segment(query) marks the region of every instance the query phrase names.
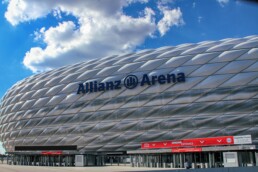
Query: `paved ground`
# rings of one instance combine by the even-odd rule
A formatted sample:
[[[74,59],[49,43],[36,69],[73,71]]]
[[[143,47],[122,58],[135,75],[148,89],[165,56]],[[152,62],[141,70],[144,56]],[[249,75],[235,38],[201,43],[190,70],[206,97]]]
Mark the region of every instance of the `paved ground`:
[[[0,163],[0,172],[122,172],[149,171],[163,171],[161,172],[168,171],[172,170],[174,169],[156,168],[143,168],[145,167],[140,168],[125,166],[114,166],[94,167],[55,167],[35,166],[19,166],[3,164]]]

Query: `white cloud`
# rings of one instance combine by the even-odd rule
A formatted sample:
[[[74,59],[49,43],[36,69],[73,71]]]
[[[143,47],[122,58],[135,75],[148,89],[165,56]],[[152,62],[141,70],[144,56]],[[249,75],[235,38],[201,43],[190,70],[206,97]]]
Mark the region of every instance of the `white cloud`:
[[[167,31],[173,26],[179,26],[184,24],[184,22],[182,16],[182,12],[181,12],[180,8],[170,10],[166,8],[159,8],[161,9],[164,16],[163,17],[158,23],[158,29],[162,37],[163,36],[164,36]]]
[[[59,10],[69,13],[71,13],[78,17],[84,14],[99,16],[101,15],[106,16],[110,16],[116,14],[121,8],[127,4],[127,2],[122,0],[100,0],[96,1],[88,0],[73,0],[75,1],[67,0],[58,0],[60,1],[46,0],[42,1],[36,0],[10,0],[5,15],[7,19],[12,25],[16,25],[22,22],[33,20],[44,17],[52,11]]]
[[[220,6],[224,7],[229,1],[230,0],[217,0],[217,1],[220,5]]]
[[[201,22],[203,18],[202,16],[198,16],[198,23],[202,23]]]
[[[192,8],[195,8],[196,7],[196,3],[194,2],[193,1]]]
[[[147,3],[150,1],[148,0],[127,0],[129,4],[130,3],[133,3],[138,2],[143,3],[141,4]]]
[[[173,3],[176,1],[174,0],[159,0],[158,3],[159,6],[161,6]]]
[[[38,19],[50,14],[58,18],[62,18],[62,14],[69,14],[75,16],[78,21],[62,21],[57,26],[53,26],[49,28],[44,27],[34,32],[35,40],[42,40],[46,46],[44,48],[38,47],[32,47],[25,55],[23,63],[28,68],[35,72],[43,71],[93,58],[122,53],[132,51],[137,46],[143,43],[146,38],[153,35],[158,30],[162,36],[173,26],[177,26],[183,23],[182,14],[180,9],[169,9],[165,7],[161,10],[164,16],[158,23],[155,23],[155,12],[150,8],[145,8],[142,16],[136,17],[132,17],[124,14],[123,9],[133,3],[147,3],[149,0],[100,0],[96,1],[90,0],[73,0],[62,0],[58,1],[48,0],[41,1],[37,0],[10,0],[7,10],[5,14],[7,20],[13,25],[17,25],[20,23]]]

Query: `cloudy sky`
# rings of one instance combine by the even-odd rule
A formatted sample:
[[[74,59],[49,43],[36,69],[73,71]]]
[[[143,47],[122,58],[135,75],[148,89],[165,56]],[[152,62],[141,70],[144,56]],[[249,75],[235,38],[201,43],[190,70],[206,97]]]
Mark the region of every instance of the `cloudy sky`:
[[[144,49],[156,48],[164,46],[175,46],[184,43],[193,43],[208,40],[217,40],[225,38],[240,37],[258,34],[258,5],[238,0],[123,0],[61,0],[57,1],[49,0],[2,0],[0,7],[0,68],[1,72],[0,79],[0,97],[16,82],[28,76],[56,68],[62,66],[101,57],[128,52],[133,52]]]

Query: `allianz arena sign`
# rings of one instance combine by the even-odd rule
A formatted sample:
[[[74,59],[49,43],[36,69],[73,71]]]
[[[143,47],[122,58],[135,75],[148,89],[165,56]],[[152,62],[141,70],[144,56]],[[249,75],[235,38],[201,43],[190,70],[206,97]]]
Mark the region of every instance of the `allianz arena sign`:
[[[133,89],[137,87],[138,85],[143,86],[149,85],[148,86],[159,84],[168,84],[173,83],[171,84],[185,82],[185,74],[181,72],[181,73],[174,74],[158,75],[149,76],[148,74],[143,74],[143,75],[140,81],[136,75],[130,75],[126,76],[123,80],[119,80],[106,82],[101,82],[93,81],[84,83],[80,83],[78,87],[77,94],[81,94],[97,92],[103,91],[116,90],[120,89],[124,86],[127,89]]]

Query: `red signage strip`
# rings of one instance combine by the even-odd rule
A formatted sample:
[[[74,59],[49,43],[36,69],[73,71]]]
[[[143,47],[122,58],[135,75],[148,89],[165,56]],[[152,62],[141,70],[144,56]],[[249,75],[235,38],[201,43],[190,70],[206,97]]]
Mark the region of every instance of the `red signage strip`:
[[[40,153],[43,155],[61,155],[62,153],[62,151],[53,151],[55,152],[51,151],[51,152],[44,151]]]
[[[173,148],[172,151],[174,153],[191,152],[201,152],[202,150],[202,148],[198,147],[196,148]]]
[[[183,139],[181,140],[174,140],[155,142],[145,142],[141,143],[141,148],[144,149],[150,149],[163,148],[167,148],[186,147],[195,147],[208,146],[227,145],[233,145],[234,143],[234,136],[222,136],[218,137],[202,138]]]

